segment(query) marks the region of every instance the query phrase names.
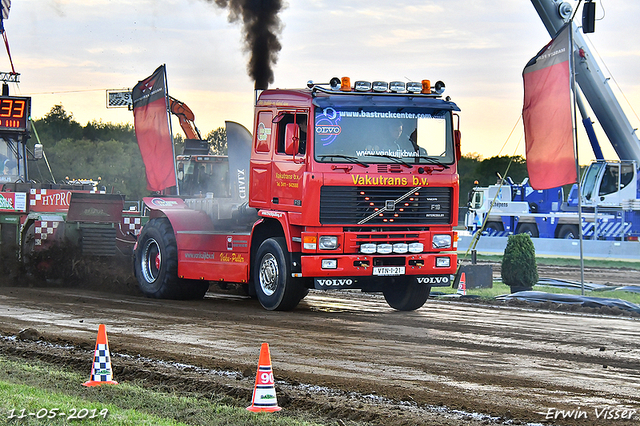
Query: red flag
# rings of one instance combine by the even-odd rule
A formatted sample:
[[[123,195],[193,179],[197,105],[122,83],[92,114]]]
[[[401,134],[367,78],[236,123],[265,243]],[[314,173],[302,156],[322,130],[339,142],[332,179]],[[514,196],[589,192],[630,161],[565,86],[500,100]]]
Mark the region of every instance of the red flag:
[[[132,90],[132,96],[135,132],[146,171],[147,183],[147,189],[151,191],[161,191],[170,187],[176,186],[176,180],[173,144],[169,124],[166,84],[166,75],[165,66],[163,65],[156,69],[151,76],[139,82]]]
[[[552,41],[530,60],[523,71],[524,87],[524,96],[523,119],[525,134],[527,168],[531,187],[537,190],[557,187],[577,181],[571,112],[571,97],[569,55],[571,51],[569,44],[569,26],[565,25],[556,35]]]

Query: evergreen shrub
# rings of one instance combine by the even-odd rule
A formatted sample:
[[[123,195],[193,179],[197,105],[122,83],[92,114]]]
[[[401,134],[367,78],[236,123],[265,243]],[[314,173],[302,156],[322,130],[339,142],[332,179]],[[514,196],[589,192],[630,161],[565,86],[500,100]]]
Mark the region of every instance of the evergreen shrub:
[[[511,287],[511,292],[526,291],[531,290],[533,286],[539,279],[535,255],[535,248],[529,234],[523,233],[509,236],[506,248],[503,256],[501,268],[501,275],[503,283]]]

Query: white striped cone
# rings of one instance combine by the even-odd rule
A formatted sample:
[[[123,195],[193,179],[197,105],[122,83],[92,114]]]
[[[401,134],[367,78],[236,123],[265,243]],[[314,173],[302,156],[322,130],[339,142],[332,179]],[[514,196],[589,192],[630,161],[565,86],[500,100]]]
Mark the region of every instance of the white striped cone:
[[[458,286],[457,294],[461,295],[465,295],[467,294],[466,291],[465,276],[465,272],[462,272],[460,276],[460,278]]]
[[[246,409],[255,412],[272,412],[279,411],[282,409],[277,404],[277,399],[275,391],[274,376],[272,370],[268,343],[262,343],[257,374],[252,399],[252,405]]]

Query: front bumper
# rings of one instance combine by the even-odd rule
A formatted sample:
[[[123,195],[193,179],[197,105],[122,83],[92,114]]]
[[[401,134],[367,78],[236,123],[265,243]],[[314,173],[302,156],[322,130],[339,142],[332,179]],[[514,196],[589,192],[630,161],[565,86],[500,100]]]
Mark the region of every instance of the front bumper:
[[[382,284],[388,281],[413,279],[418,283],[433,286],[450,286],[450,275],[455,274],[457,266],[457,253],[453,252],[425,253],[413,255],[385,255],[340,254],[330,255],[303,255],[300,260],[301,272],[296,276],[305,277],[314,277],[315,287],[324,289],[331,288],[370,288],[376,284]],[[323,267],[323,261],[331,261],[326,263],[336,266],[329,268]],[[436,266],[446,262],[449,266]]]

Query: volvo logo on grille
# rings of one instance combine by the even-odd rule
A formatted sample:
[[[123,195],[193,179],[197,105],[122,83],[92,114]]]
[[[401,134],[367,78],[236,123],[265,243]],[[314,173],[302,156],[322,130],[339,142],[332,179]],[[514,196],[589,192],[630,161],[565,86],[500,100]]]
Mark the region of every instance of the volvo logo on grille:
[[[385,203],[385,209],[388,211],[394,211],[395,209],[395,201],[393,200],[386,200]]]

